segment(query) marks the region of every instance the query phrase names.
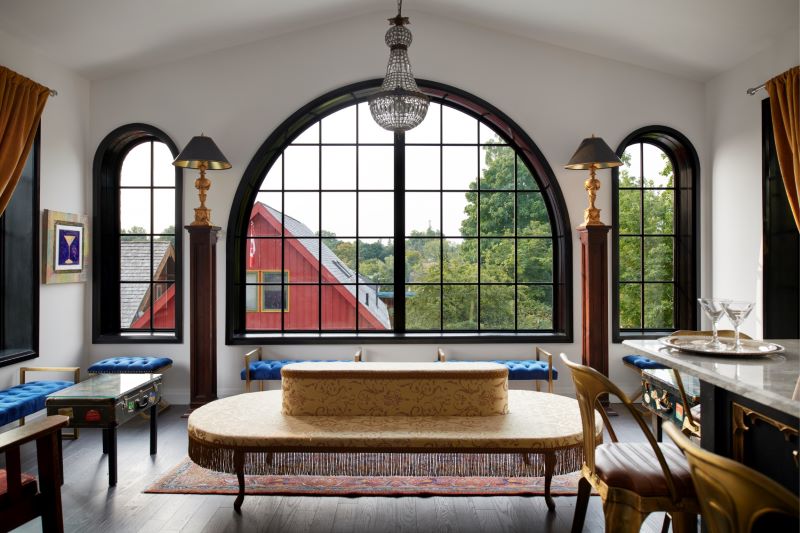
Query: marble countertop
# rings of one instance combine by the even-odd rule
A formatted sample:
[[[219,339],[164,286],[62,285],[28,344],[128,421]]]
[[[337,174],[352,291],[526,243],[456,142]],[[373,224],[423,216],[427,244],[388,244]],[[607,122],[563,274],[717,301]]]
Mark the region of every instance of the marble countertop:
[[[659,362],[727,390],[741,395],[795,417],[800,417],[800,339],[769,339],[785,347],[785,352],[762,357],[744,358],[709,356],[683,352],[666,347],[657,340],[628,340],[622,343],[637,352]]]

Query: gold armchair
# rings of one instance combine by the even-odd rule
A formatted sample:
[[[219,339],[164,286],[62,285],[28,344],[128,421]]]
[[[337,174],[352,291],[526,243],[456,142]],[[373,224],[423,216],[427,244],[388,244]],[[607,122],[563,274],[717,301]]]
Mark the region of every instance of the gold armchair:
[[[686,455],[706,526],[711,533],[745,533],[767,529],[766,525],[757,522],[770,514],[781,515],[794,524],[784,524],[784,531],[797,530],[797,522],[800,517],[800,500],[788,490],[773,480],[754,470],[740,463],[704,450],[690,441],[673,423],[665,422],[663,429],[675,443]]]
[[[621,389],[594,369],[571,362],[562,352],[561,361],[571,370],[583,423],[584,447],[583,479],[579,482],[578,496],[572,529],[576,533],[582,530],[591,490],[595,489],[602,498],[607,532],[638,532],[645,517],[652,512],[663,511],[672,514],[674,532],[696,531],[696,519],[699,509],[687,463],[679,449],[671,444],[658,443],[649,430],[642,415]],[[607,414],[598,399],[603,393],[617,396],[641,429],[647,442],[619,442]],[[599,411],[611,439],[611,443],[599,443],[594,428],[594,410]]]

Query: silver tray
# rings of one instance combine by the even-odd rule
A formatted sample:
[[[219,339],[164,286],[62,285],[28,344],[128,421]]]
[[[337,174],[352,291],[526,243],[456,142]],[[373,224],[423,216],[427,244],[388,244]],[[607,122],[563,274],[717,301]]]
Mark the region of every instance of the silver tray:
[[[664,345],[677,350],[713,356],[728,357],[742,357],[765,356],[771,354],[779,353],[785,350],[783,346],[773,343],[759,340],[741,339],[742,351],[733,351],[734,341],[732,338],[720,338],[719,340],[725,345],[726,349],[721,350],[717,349],[711,349],[704,344],[711,340],[711,336],[679,336],[675,335],[661,338],[658,340]]]

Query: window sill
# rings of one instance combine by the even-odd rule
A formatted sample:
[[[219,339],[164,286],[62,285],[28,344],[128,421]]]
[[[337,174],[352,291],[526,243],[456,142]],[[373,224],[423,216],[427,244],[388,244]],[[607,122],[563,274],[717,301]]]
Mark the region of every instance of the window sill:
[[[357,334],[349,333],[322,333],[318,334],[300,333],[296,334],[288,333],[258,333],[237,334],[228,335],[226,339],[226,345],[287,344],[297,345],[306,344],[407,344],[454,343],[465,342],[486,344],[497,343],[573,343],[571,334],[549,332],[535,333],[500,333],[496,332],[478,333],[409,333],[403,334],[393,333],[361,333]]]
[[[103,334],[95,336],[92,342],[94,344],[183,344],[182,335],[174,333],[118,333],[116,334]]]
[[[39,357],[36,351],[29,349],[21,349],[16,352],[12,350],[2,350],[7,353],[0,355],[0,367],[8,366]]]
[[[619,344],[627,340],[653,340],[670,335],[676,330],[669,330],[638,332],[614,332],[612,338],[612,343]]]

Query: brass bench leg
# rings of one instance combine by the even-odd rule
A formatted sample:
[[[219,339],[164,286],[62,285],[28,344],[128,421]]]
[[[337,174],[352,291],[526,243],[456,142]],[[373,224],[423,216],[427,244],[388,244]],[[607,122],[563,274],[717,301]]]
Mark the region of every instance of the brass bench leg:
[[[555,451],[549,450],[544,452],[545,470],[545,493],[544,495],[546,504],[549,512],[555,511],[555,505],[551,493],[551,484],[557,460]]]
[[[239,490],[234,503],[234,510],[241,515],[241,507],[244,499],[245,491],[244,466],[244,452],[240,451],[234,451],[234,467],[236,471],[237,478],[239,485]]]

